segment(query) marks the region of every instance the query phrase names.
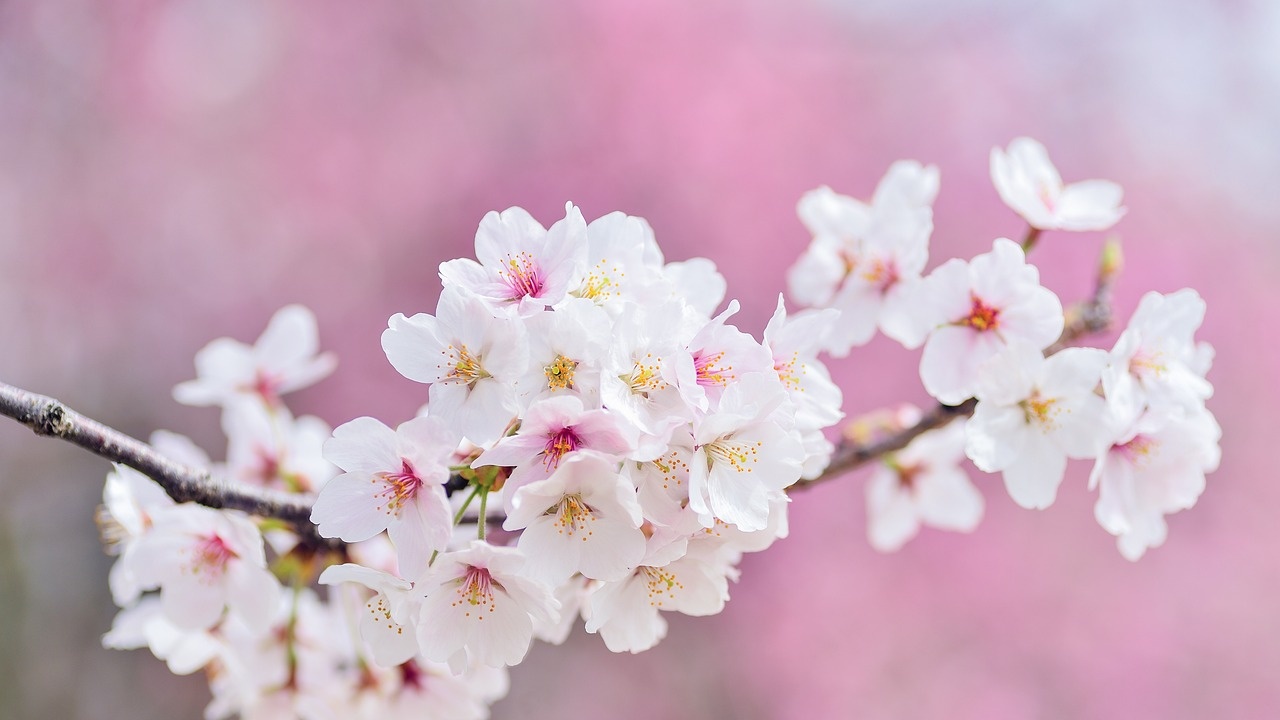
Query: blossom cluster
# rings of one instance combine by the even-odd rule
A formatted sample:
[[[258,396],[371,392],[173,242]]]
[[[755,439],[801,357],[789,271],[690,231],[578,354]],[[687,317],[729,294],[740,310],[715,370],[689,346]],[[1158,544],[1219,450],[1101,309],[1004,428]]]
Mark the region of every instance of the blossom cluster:
[[[868,204],[823,188],[805,195],[798,212],[815,238],[789,276],[792,294],[807,305],[841,310],[841,328],[822,349],[838,356],[870,340],[877,329],[910,349],[923,344],[919,373],[926,392],[947,406],[977,400],[971,420],[926,434],[899,453],[888,456],[867,487],[869,540],[878,548],[892,551],[914,535],[922,523],[953,530],[970,530],[980,521],[984,500],[958,465],[966,455],[980,471],[1001,473],[1012,500],[1023,508],[1042,509],[1054,503],[1069,458],[1094,461],[1089,487],[1100,490],[1095,512],[1098,522],[1118,539],[1119,551],[1130,560],[1163,543],[1168,529],[1163,516],[1194,505],[1219,460],[1220,429],[1205,405],[1213,390],[1205,378],[1213,355],[1209,345],[1194,340],[1206,306],[1194,290],[1147,294],[1112,350],[1054,347],[1065,329],[1064,309],[1056,294],[1041,285],[1037,267],[1028,263],[1026,252],[1044,230],[1109,230],[1123,215],[1120,186],[1100,179],[1064,185],[1042,145],[1025,137],[991,153],[991,176],[1001,198],[1030,224],[1025,242],[996,238],[990,251],[969,260],[951,259],[923,276],[939,172],[908,160],[893,164]],[[1119,260],[1109,247],[1100,272],[1113,275]],[[909,408],[891,427],[911,425],[919,415]]]
[[[792,301],[805,309],[789,313],[782,297],[759,339],[732,324],[739,307],[710,260],[666,261],[646,221],[615,212],[588,223],[572,203],[549,229],[518,207],[485,215],[475,237],[475,256],[441,264],[442,291],[433,312],[391,316],[381,342],[390,364],[407,379],[427,386],[418,415],[394,426],[363,416],[332,429],[316,417],[294,417],[280,397],[330,374],[335,360],[319,351],[315,318],[299,305],[282,309],[252,347],[224,337],[196,356],[197,378],[174,389],[180,403],[220,406],[228,442],[225,462],[215,464],[187,439],[165,432],[152,437],[157,450],[229,484],[252,485],[314,497],[311,521],[338,549],[313,546],[278,521],[173,501],[151,479],[120,465],[109,475],[104,493],[103,532],[119,555],[109,581],[121,613],[103,642],[118,648],[148,647],[177,674],[206,669],[214,695],[207,718],[485,717],[534,639],[562,643],[578,623],[616,653],[648,650],[667,634],[666,612],[710,616],[723,608],[743,554],[764,550],[787,533],[788,488],[826,477],[836,449],[826,432],[843,419],[843,397],[818,355],[845,356],[880,332],[909,349],[922,348],[919,377],[931,397],[972,413],[882,455],[866,486],[869,542],[879,550],[895,550],[926,526],[969,532],[981,519],[985,500],[961,465],[966,458],[983,472],[999,472],[1014,503],[1040,509],[1053,503],[1069,459],[1092,459],[1097,519],[1131,560],[1166,539],[1165,515],[1193,506],[1218,460],[1219,428],[1206,407],[1211,349],[1193,339],[1206,309],[1194,291],[1146,295],[1112,350],[1063,346],[1066,312],[1025,254],[1043,230],[1106,230],[1122,217],[1119,187],[1103,180],[1064,185],[1038,142],[1023,138],[991,154],[991,177],[1002,199],[1031,224],[1026,242],[1001,239],[972,260],[950,259],[926,274],[939,170],[909,160],[893,164],[868,203],[821,188],[802,197],[797,213],[814,238],[788,276]],[[860,447],[919,423],[921,411],[908,407],[864,416],[844,429],[842,443]]]

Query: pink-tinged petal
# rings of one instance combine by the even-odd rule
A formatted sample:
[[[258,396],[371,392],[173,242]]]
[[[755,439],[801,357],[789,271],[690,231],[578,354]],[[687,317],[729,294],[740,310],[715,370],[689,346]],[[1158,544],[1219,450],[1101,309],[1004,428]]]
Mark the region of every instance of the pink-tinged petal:
[[[387,529],[388,535],[396,550],[399,572],[406,577],[415,577],[425,571],[433,551],[445,549],[452,532],[445,535],[443,543],[437,544],[432,540],[441,540],[441,528],[451,528],[451,516],[442,527],[437,517],[434,527],[428,525],[417,502],[410,502],[403,506],[399,519],[388,524]]]
[[[442,419],[431,417],[419,417],[401,424],[395,431],[396,442],[399,457],[409,461],[416,475],[424,482],[430,484],[442,484],[448,480],[449,472],[447,464],[461,439],[460,433]]]
[[[981,493],[970,480],[967,474],[959,466],[934,470],[926,481],[922,480],[917,490],[916,501],[921,520],[929,526],[951,531],[970,532],[980,523],[984,510],[984,499]]]
[[[408,318],[398,312],[389,319],[389,326],[381,336],[382,348],[392,366],[404,377],[422,383],[435,383],[448,375],[449,369],[441,367],[441,350],[449,343],[440,341],[436,317],[420,313]]]
[[[1038,349],[1026,343],[1014,342],[983,363],[979,368],[973,395],[982,402],[1000,406],[1013,405],[1031,396],[1035,388],[1035,379],[1039,377],[1045,358]]]
[[[637,653],[650,649],[666,636],[668,625],[652,602],[646,589],[647,577],[643,569],[622,582],[603,584],[588,597],[585,613],[587,617],[585,629],[590,633],[599,633],[609,650],[616,653],[624,652]]]
[[[547,436],[537,435],[530,432],[523,432],[501,439],[494,447],[481,453],[472,463],[472,467],[494,466],[507,467],[515,467],[530,462],[545,450],[548,440]]]
[[[868,540],[872,547],[881,552],[895,552],[918,533],[920,525],[918,514],[909,493],[900,488],[897,474],[886,468],[879,468],[867,483],[867,528]]]
[[[348,473],[369,474],[400,471],[401,461],[397,448],[396,432],[372,417],[360,417],[343,424],[333,431],[333,436],[323,444],[324,458]]]
[[[1054,439],[1071,459],[1094,459],[1105,453],[1115,439],[1118,423],[1104,399],[1091,394],[1081,398],[1070,406],[1070,414],[1062,418],[1060,425],[1053,434]]]
[[[461,412],[461,417],[457,418],[458,426],[466,438],[476,445],[484,445],[497,440],[515,417],[517,410],[516,396],[513,389],[492,379],[478,381],[467,397],[465,407]]]
[[[209,343],[196,354],[195,361],[197,379],[179,384],[174,389],[174,399],[183,404],[203,406],[221,403],[241,385],[252,382],[256,369],[252,351],[248,346],[229,338],[219,338]]]
[[[871,209],[864,203],[853,198],[835,193],[831,188],[824,186],[803,194],[797,205],[797,215],[812,235],[846,239],[860,238],[866,234],[871,222]]]
[[[953,258],[937,268],[928,276],[922,280],[922,285],[915,310],[918,323],[931,331],[947,323],[958,321],[968,315],[972,307],[969,265],[962,260]]]
[[[521,533],[517,546],[527,559],[525,570],[528,576],[556,587],[567,580],[579,569],[584,544],[589,544],[585,531],[568,537],[558,521],[558,517],[540,516],[532,521]]]
[[[334,478],[324,486],[315,501],[310,520],[317,525],[319,533],[324,537],[336,537],[348,542],[359,542],[370,538],[386,529],[393,516],[385,508],[385,499],[380,496],[385,489],[384,484],[366,474],[348,473]]]
[[[502,285],[495,281],[493,272],[478,263],[468,258],[458,258],[441,263],[439,267],[439,275],[444,287],[455,287],[467,292],[485,297],[497,297],[502,289]]]
[[[255,354],[263,368],[283,370],[304,362],[316,354],[319,348],[317,322],[313,313],[303,305],[289,305],[276,312],[269,322],[267,327],[254,345]]]
[[[841,313],[840,320],[828,334],[825,343],[825,349],[835,357],[846,357],[852,347],[864,345],[871,340],[876,331],[880,312],[883,302],[883,297],[878,288],[867,284],[858,279],[850,278],[841,288],[831,302],[831,306]]]
[[[1018,458],[1002,472],[1006,487],[1013,501],[1026,509],[1045,509],[1054,503],[1057,490],[1064,476],[1067,461],[1065,453],[1048,438],[1037,432],[1027,434],[1027,442]]]
[[[281,598],[281,587],[274,577],[268,570],[239,561],[229,563],[226,573],[227,591],[227,598],[231,611],[242,619],[254,632],[265,632],[270,626],[275,616]]]
[[[482,219],[477,230],[475,241],[476,259],[487,268],[496,268],[501,267],[508,255],[540,246],[544,241],[547,230],[525,210],[519,207],[512,207],[500,212],[490,211]]]
[[[581,552],[577,571],[588,578],[605,581],[615,581],[626,577],[643,559],[646,549],[646,539],[639,528],[618,520],[606,518],[594,524],[591,529],[591,533],[584,541],[580,541]]]
[[[979,333],[966,327],[946,326],[933,332],[925,344],[921,359],[920,372],[922,383],[929,394],[947,405],[958,405],[971,396],[977,375],[977,368],[998,350],[999,340],[991,332]]]
[[[386,616],[385,605],[386,601],[382,595],[375,595],[366,602],[360,616],[359,627],[360,635],[371,651],[375,664],[384,668],[394,668],[416,656],[419,650],[416,634],[411,629],[397,623]]]
[[[220,582],[207,583],[197,576],[178,577],[166,583],[161,588],[161,606],[165,617],[177,627],[187,630],[202,630],[213,626],[222,616],[227,594],[226,590]]]
[[[1000,324],[1004,335],[1011,340],[1018,338],[1040,349],[1046,348],[1061,336],[1065,323],[1061,302],[1053,292],[1040,286],[1030,287],[1018,302],[1005,307],[1000,313]]]
[[[1122,187],[1113,182],[1104,180],[1087,180],[1067,185],[1059,198],[1056,210],[1062,229],[1076,231],[1098,231],[1110,229],[1127,212],[1120,205],[1123,194]]]
[[[1022,409],[1016,406],[1003,406],[980,402],[973,416],[965,425],[965,453],[977,467],[985,472],[998,472],[1012,465],[1023,452],[1032,434],[1039,434],[1030,428]]]

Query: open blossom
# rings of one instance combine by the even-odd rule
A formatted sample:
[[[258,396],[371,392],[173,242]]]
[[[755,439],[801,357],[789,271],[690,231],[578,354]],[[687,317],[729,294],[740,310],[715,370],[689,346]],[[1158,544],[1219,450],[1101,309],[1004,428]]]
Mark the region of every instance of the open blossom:
[[[794,407],[797,429],[808,430],[828,427],[840,421],[845,416],[841,409],[843,399],[842,391],[831,379],[826,367],[817,357],[826,336],[841,319],[840,312],[830,309],[817,311],[808,310],[788,316],[783,298],[780,294],[777,306],[763,333],[764,345],[771,355],[773,367]]]
[[[873,473],[866,487],[868,541],[876,549],[885,553],[895,551],[916,535],[922,525],[953,531],[970,532],[979,524],[984,511],[984,499],[961,466],[964,444],[964,423],[955,421],[948,426],[922,434],[902,450],[885,457]]]
[[[1068,348],[1046,359],[1040,351],[1020,342],[998,353],[980,368],[975,394],[979,402],[967,427],[966,455],[984,472],[1002,472],[1006,487],[1016,503],[1028,509],[1044,509],[1053,503],[1065,472],[1067,458],[1097,458],[1110,439],[1111,429],[1106,402],[1096,392],[1108,354],[1093,348]]]
[[[358,624],[360,635],[370,649],[374,661],[381,667],[393,667],[409,660],[418,653],[416,625],[420,607],[419,598],[412,593],[413,583],[390,574],[351,563],[327,567],[317,580],[322,585],[353,584],[375,591],[364,602],[364,611],[360,614]]]
[[[631,303],[641,301],[651,288],[662,280],[664,258],[654,238],[653,230],[644,219],[613,211],[587,224],[587,260],[581,276],[572,285],[570,296],[592,301],[611,315],[618,315]]]
[[[732,569],[717,543],[709,541],[692,541],[685,537],[676,539],[664,534],[656,534],[649,540],[645,555],[638,566],[621,580],[600,583],[589,595],[584,610],[586,632],[599,633],[610,651],[637,653],[651,648],[666,635],[667,623],[659,612],[672,611],[694,616],[706,616],[720,612],[728,598],[727,578]]]
[[[559,605],[549,588],[522,575],[524,557],[514,548],[496,547],[474,540],[467,549],[440,555],[428,574],[416,587],[426,596],[419,622],[419,643],[424,657],[439,662],[447,662],[457,675],[473,663],[496,667],[518,664],[526,654],[533,634],[534,622],[553,624],[558,617]]]
[[[1026,263],[1024,252],[1015,242],[999,237],[990,252],[977,256],[970,262],[952,259],[935,270],[924,281],[918,296],[918,322],[930,331],[921,358],[920,373],[926,392],[945,404],[957,405],[973,394],[979,367],[1003,348],[1019,340],[1039,351],[1047,347],[1061,336],[1064,325],[1062,305],[1056,295],[1040,285],[1037,267]]]
[[[432,415],[459,429],[468,440],[482,445],[497,439],[519,410],[515,385],[527,365],[528,346],[523,327],[516,321],[496,318],[481,301],[456,288],[445,288],[440,297],[435,316],[419,313],[410,318],[398,313],[389,319],[389,328],[382,334],[382,346],[391,364],[408,379],[429,384],[429,405]]]
[[[695,451],[690,462],[689,506],[705,518],[704,525],[716,517],[745,531],[761,530],[767,527],[771,502],[799,478],[805,453],[796,434],[784,428],[769,416],[786,400],[780,381],[770,373],[751,373],[724,392],[718,412],[695,423]]]
[[[238,482],[294,492],[317,492],[336,474],[335,468],[322,457],[322,446],[332,433],[329,425],[319,418],[312,416],[295,417],[283,404],[272,411],[259,402],[236,401],[226,405],[222,418],[223,429],[228,439],[227,460],[225,470],[228,477]]]
[[[175,625],[164,615],[159,597],[151,596],[119,612],[113,621],[111,630],[102,637],[103,646],[110,649],[128,649],[149,648],[155,657],[166,662],[170,672],[179,675],[190,674],[205,667],[225,652],[224,644],[207,629],[187,630]]]
[[[1194,506],[1205,486],[1205,475],[1217,468],[1221,455],[1219,444],[1221,430],[1211,413],[1201,407],[1194,409],[1172,408],[1147,411],[1098,458],[1090,478],[1090,487],[1099,487],[1099,497],[1095,507],[1095,517],[1105,530],[1117,536],[1120,553],[1129,560],[1137,560],[1150,548],[1164,544],[1168,530],[1164,516]]]
[[[1011,142],[1007,151],[993,147],[990,158],[990,171],[993,182],[1002,200],[1035,228],[1077,231],[1106,230],[1115,224],[1126,212],[1121,206],[1122,190],[1116,183],[1104,180],[1088,180],[1065,185],[1042,144],[1030,138],[1020,136]]]
[[[394,431],[373,418],[361,417],[340,426],[323,448],[325,457],[345,471],[324,487],[314,505],[311,517],[324,537],[338,537],[348,542],[360,542],[386,530],[396,549],[403,575],[415,573],[426,566],[430,553],[445,549],[452,535],[452,512],[443,485],[449,478],[448,464],[459,439],[456,433],[437,417],[419,417],[404,423]]]
[[[767,371],[773,365],[768,351],[752,337],[725,321],[739,310],[739,303],[734,299],[724,311],[702,327],[689,342],[686,348],[692,361],[691,365],[686,363],[679,366],[679,385],[687,403],[701,412],[714,411],[724,391],[746,373]]]
[[[478,262],[464,258],[448,261],[440,265],[440,276],[446,288],[457,287],[484,299],[494,311],[523,316],[535,313],[562,300],[570,289],[570,282],[580,276],[586,260],[586,225],[580,211],[570,203],[566,205],[566,217],[547,230],[520,207],[513,207],[501,212],[490,212],[482,220],[476,235],[475,249]]]
[[[1193,408],[1203,404],[1214,390],[1204,377],[1204,359],[1212,353],[1207,344],[1194,342],[1194,335],[1204,319],[1205,303],[1194,290],[1184,289],[1166,296],[1152,291],[1143,296],[1126,329],[1116,342],[1102,380],[1109,402],[1124,418],[1134,418],[1147,406]]]
[[[896,340],[914,348],[921,340],[909,312],[916,286],[927,262],[929,237],[932,231],[932,205],[938,190],[938,168],[902,160],[891,167],[878,186],[870,206],[822,187],[805,195],[797,206],[801,219],[814,235],[813,242],[789,273],[788,282],[793,299],[804,305],[840,309],[842,317],[829,336],[825,347],[835,356],[846,356],[852,347],[867,343],[878,328]]]
[[[485,451],[471,463],[475,468],[491,465],[515,468],[506,484],[508,504],[507,511],[511,511],[510,501],[515,490],[522,486],[551,476],[563,461],[582,451],[592,451],[619,459],[631,451],[633,445],[621,428],[617,415],[602,409],[585,410],[581,401],[573,395],[546,399],[531,407],[522,419],[519,431],[514,435],[503,438],[493,447]]]
[[[525,372],[516,383],[521,406],[526,409],[544,398],[568,396],[578,397],[587,407],[600,407],[600,369],[612,332],[612,321],[605,311],[588,300],[569,298],[552,312],[539,313],[524,320],[529,346],[529,362]]]
[[[119,554],[122,558],[113,565],[108,577],[109,584],[115,603],[123,608],[139,600],[143,588],[125,558],[143,535],[151,528],[153,513],[172,507],[175,503],[161,487],[146,475],[117,463],[107,477],[103,493],[103,507],[98,519],[104,541],[108,543],[108,551]]]
[[[618,472],[618,463],[590,453],[570,457],[549,478],[518,488],[511,501],[512,510],[503,526],[508,531],[523,529],[517,546],[527,559],[526,572],[531,576],[554,585],[565,582],[577,572],[591,579],[618,580],[635,568],[645,553],[646,539],[641,529],[642,517],[634,486]]]
[[[264,332],[252,346],[227,338],[221,338],[210,343],[196,355],[197,379],[182,383],[174,388],[174,397],[178,402],[189,405],[224,405],[238,397],[256,397],[272,407],[278,405],[280,396],[312,384],[330,374],[336,366],[336,357],[331,353],[318,353],[318,333],[315,317],[308,308],[298,305],[290,305],[278,311],[272,318]]]
[[[160,588],[162,609],[167,619],[180,628],[194,630],[209,628],[219,621],[226,607],[251,627],[262,629],[271,621],[280,592],[279,584],[267,569],[261,535],[250,520],[238,512],[214,510],[203,506],[184,504],[154,513],[152,529],[139,540],[127,558],[131,570],[143,588]]]

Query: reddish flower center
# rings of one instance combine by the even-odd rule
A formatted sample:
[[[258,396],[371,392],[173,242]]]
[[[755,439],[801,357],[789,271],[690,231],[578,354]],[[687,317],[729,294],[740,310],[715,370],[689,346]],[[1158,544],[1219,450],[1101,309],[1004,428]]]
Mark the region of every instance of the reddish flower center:
[[[581,441],[571,427],[564,427],[549,436],[543,452],[543,463],[547,470],[554,471],[558,466],[563,456],[581,447]]]
[[[374,476],[373,482],[377,483],[381,480],[382,489],[374,495],[383,499],[386,513],[398,515],[405,504],[412,501],[423,484],[422,479],[416,475],[414,469],[407,460],[402,459],[402,469],[398,472],[389,472],[379,473]]]
[[[958,323],[982,332],[998,329],[1000,309],[986,304],[982,299],[975,295],[971,295],[972,308],[969,314]]]
[[[518,256],[508,258],[503,270],[499,271],[499,275],[509,288],[509,297],[514,300],[518,300],[524,297],[537,297],[542,294],[544,287],[544,281],[541,270],[530,254],[521,252]]]
[[[196,547],[191,567],[194,572],[214,576],[221,575],[230,561],[238,556],[219,535],[214,534],[201,541]]]

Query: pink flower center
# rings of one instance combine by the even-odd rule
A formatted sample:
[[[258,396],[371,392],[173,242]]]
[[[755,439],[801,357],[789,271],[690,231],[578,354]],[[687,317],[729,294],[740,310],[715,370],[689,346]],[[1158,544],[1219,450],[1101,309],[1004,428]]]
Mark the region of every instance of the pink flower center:
[[[723,387],[736,378],[732,365],[722,367],[720,364],[725,356],[725,352],[706,353],[700,350],[693,356],[697,384],[701,386],[718,386]]]
[[[219,535],[215,534],[204,539],[196,546],[190,569],[195,573],[215,577],[220,576],[225,570],[228,563],[238,556]]]
[[[493,588],[502,586],[493,580],[487,568],[468,566],[465,575],[459,579],[457,588],[458,598],[452,602],[451,606],[469,605],[471,609],[465,611],[465,617],[471,617],[473,612],[477,613],[478,619],[483,620],[486,614],[494,612],[496,605]]]
[[[1152,437],[1139,434],[1126,443],[1114,446],[1112,450],[1118,453],[1127,461],[1133,465],[1140,465],[1146,462],[1159,448],[1159,442]]]
[[[557,468],[563,456],[578,449],[583,444],[571,427],[565,427],[549,435],[543,453],[543,465],[549,472]]]
[[[241,384],[238,389],[242,391],[257,394],[268,406],[275,406],[280,404],[280,389],[283,384],[283,379],[258,368],[252,382]]]
[[[402,469],[398,472],[385,472],[376,474],[373,478],[372,482],[381,484],[381,489],[375,493],[375,498],[382,498],[385,502],[385,512],[389,515],[397,515],[406,504],[412,501],[423,484],[422,480],[415,472],[410,463],[402,458]]]
[[[508,288],[508,295],[510,299],[516,300],[526,297],[538,297],[542,294],[544,287],[544,280],[541,270],[532,256],[523,252],[518,255],[507,259],[504,269],[499,271],[499,276]]]
[[[969,315],[960,320],[958,324],[970,327],[979,332],[984,332],[998,329],[1000,309],[988,305],[976,295],[971,294],[971,300],[972,306]]]
[[[864,280],[878,288],[883,295],[899,281],[899,274],[895,263],[892,258],[888,259],[875,258],[868,263],[862,273]]]

